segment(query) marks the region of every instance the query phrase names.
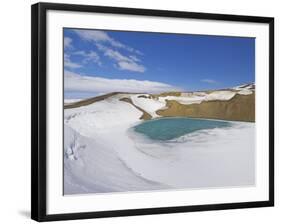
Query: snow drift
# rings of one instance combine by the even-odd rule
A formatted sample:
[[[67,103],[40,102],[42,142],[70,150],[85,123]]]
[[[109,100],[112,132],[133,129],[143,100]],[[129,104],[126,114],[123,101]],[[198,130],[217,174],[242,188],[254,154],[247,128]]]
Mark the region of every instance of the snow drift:
[[[135,132],[131,129],[140,122],[141,112],[131,105],[118,100],[129,94],[118,94],[104,100],[85,106],[65,110],[64,130],[64,194],[98,193],[121,192],[189,188],[216,187],[242,186],[254,184],[255,180],[254,141],[254,123],[240,122],[232,122],[232,127],[214,129],[206,131],[203,130],[191,133],[169,141],[153,141]],[[156,118],[155,111],[166,105],[153,99],[140,98],[135,95],[129,95],[135,104],[149,112]]]

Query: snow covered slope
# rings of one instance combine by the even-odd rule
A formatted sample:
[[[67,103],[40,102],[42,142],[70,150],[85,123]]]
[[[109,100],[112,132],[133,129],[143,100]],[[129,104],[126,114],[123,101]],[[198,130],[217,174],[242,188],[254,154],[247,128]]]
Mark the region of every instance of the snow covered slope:
[[[147,94],[145,95],[141,94],[137,94],[130,96],[130,97],[135,105],[138,106],[150,114],[153,118],[158,117],[159,117],[156,113],[156,111],[165,107],[166,103],[165,101],[162,101],[151,98],[147,98],[141,97],[139,96],[150,96]]]
[[[219,187],[226,186],[249,185],[254,184],[254,123],[240,122],[234,122],[231,128],[221,128],[205,131],[198,131],[167,142],[153,141],[133,132],[132,127],[143,121],[139,119],[143,113],[132,105],[119,100],[125,97],[130,97],[134,104],[151,114],[154,118],[158,109],[165,108],[166,102],[161,98],[153,98],[148,94],[116,94],[103,100],[84,106],[64,110],[64,190],[65,194],[100,193],[127,191],[160,190],[167,189],[184,188]],[[179,97],[187,99],[195,98],[206,99],[207,93],[198,94],[183,94]]]
[[[110,144],[97,137],[93,138],[88,138],[81,135],[67,125],[65,125],[65,144],[64,148],[65,152],[64,161],[64,194],[87,193],[100,193],[122,191],[126,189],[131,190],[143,190],[160,189],[165,187],[143,178],[137,173],[136,173],[129,167],[126,164]]]
[[[190,92],[184,92],[177,94],[168,94],[170,93],[159,94],[158,96],[147,94],[123,93],[115,93],[108,94],[94,98],[92,98],[92,101],[101,101],[99,98],[107,100],[112,99],[130,98],[133,104],[148,113],[153,118],[160,117],[156,112],[163,109],[167,108],[167,101],[175,101],[183,105],[201,104],[202,102],[215,101],[228,101],[232,99],[237,95],[252,95],[255,91],[255,84],[245,84],[243,85],[223,90],[206,91]],[[81,102],[68,100],[70,101],[65,101],[65,105],[70,106],[74,108],[83,105],[83,100],[79,101]],[[87,98],[85,101],[85,105],[89,105]]]

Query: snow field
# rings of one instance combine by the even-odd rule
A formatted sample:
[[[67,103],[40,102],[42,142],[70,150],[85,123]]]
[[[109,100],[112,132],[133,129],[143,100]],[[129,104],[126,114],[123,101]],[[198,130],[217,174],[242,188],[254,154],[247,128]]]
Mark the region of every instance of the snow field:
[[[224,128],[195,132],[167,142],[153,141],[132,131],[132,127],[141,122],[139,118],[142,113],[131,104],[118,100],[123,97],[131,97],[134,104],[142,108],[155,116],[155,111],[166,105],[153,99],[140,98],[135,94],[120,94],[102,101],[83,107],[65,110],[65,141],[64,147],[65,153],[64,162],[65,194],[86,193],[100,193],[124,191],[136,191],[186,188],[219,187],[254,184],[254,123],[234,122],[231,128]],[[230,94],[224,92],[214,96],[224,99],[229,98]]]

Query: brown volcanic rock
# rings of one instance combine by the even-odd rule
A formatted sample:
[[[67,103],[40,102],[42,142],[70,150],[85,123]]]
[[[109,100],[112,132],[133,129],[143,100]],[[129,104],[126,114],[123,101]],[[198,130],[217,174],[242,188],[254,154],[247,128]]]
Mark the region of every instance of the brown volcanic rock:
[[[204,101],[199,104],[184,105],[174,100],[167,100],[167,109],[158,110],[156,113],[161,116],[167,117],[168,116],[182,116],[196,118],[203,118],[218,119],[227,120],[242,121],[246,121],[255,122],[255,93],[248,95],[241,95],[237,94],[231,99],[227,101],[213,100],[215,101]]]
[[[124,92],[112,92],[110,93],[86,99],[72,103],[70,103],[66,105],[64,105],[64,109],[68,109],[77,108],[82,106],[86,106],[91,104],[97,102],[101,101],[113,96],[120,94],[130,94],[132,93]]]
[[[158,99],[159,97],[174,96],[181,96],[181,92],[177,92],[173,91],[175,92],[165,92],[158,94],[150,94],[151,97],[155,99],[155,98]]]

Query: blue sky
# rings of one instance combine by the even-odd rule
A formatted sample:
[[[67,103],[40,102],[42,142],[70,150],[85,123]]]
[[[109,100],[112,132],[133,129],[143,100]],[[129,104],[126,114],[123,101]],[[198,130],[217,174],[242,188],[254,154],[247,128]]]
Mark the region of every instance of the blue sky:
[[[113,91],[142,92],[157,92],[178,90],[189,91],[225,88],[255,81],[255,38],[249,38],[230,37],[216,36],[150,33],[142,32],[129,32],[75,29],[64,29],[64,48],[65,98],[82,98]]]

